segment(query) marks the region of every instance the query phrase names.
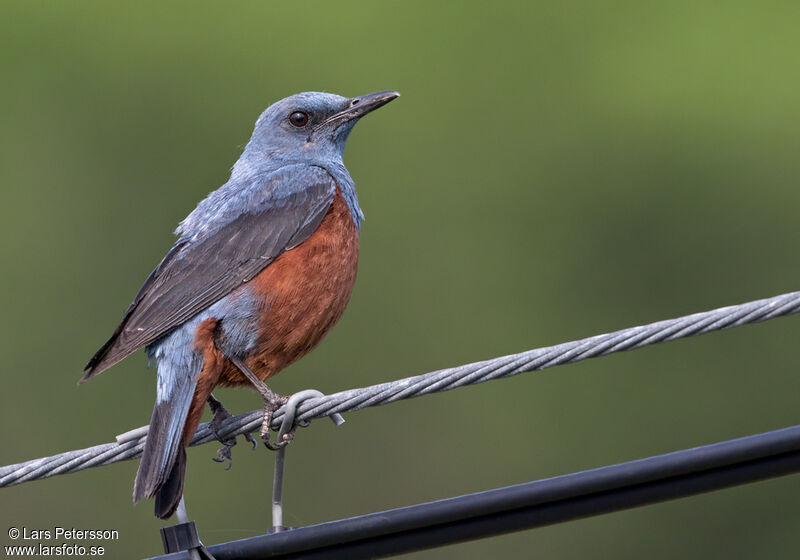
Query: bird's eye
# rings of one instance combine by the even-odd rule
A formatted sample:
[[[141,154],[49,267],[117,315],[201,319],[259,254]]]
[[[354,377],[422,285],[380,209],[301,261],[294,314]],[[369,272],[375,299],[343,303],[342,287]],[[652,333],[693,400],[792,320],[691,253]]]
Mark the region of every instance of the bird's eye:
[[[309,117],[307,113],[300,111],[294,111],[289,117],[290,123],[296,127],[303,127],[308,123]]]

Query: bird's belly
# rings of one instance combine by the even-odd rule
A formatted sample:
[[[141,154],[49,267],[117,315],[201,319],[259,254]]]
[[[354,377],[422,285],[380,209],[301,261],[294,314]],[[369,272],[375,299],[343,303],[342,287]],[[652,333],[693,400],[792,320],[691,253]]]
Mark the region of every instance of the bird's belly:
[[[276,260],[240,289],[248,291],[258,307],[258,331],[255,343],[247,353],[244,361],[256,375],[265,380],[304,355],[320,343],[329,330],[340,318],[349,300],[356,277],[359,243],[359,234],[346,203],[338,189],[332,206],[316,231],[303,243],[279,256]],[[250,383],[235,367],[229,366],[223,372],[219,383],[230,385]]]

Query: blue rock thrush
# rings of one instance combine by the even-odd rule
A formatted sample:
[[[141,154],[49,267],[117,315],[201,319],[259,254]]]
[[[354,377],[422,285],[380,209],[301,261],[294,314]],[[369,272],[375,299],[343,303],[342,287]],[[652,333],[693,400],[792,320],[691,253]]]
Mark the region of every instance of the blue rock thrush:
[[[165,519],[174,513],[182,497],[186,458],[185,448],[195,432],[207,401],[213,406],[215,427],[227,413],[211,395],[214,386],[252,384],[264,398],[266,418],[260,434],[268,444],[270,416],[286,400],[268,388],[263,382],[314,348],[343,314],[356,277],[360,226],[363,217],[353,181],[343,163],[344,144],[355,123],[363,116],[396,98],[399,93],[388,91],[352,98],[317,92],[300,93],[272,104],[258,119],[251,138],[232,170],[230,180],[205,198],[178,226],[176,243],[144,283],[114,333],[87,364],[82,382],[100,373],[143,346],[149,356],[157,360],[157,398],[133,491],[134,503],[145,497],[155,497],[155,515]],[[230,456],[230,442],[220,452],[220,459]]]

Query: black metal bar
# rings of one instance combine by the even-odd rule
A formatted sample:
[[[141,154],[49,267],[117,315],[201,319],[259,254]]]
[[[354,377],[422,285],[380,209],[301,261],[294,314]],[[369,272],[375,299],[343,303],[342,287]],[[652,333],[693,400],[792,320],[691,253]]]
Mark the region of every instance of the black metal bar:
[[[401,508],[210,546],[209,551],[219,560],[268,558],[282,559],[352,559],[385,557],[588,517],[800,472],[800,425],[634,461],[438,501]],[[160,560],[188,559],[186,552],[159,556]]]

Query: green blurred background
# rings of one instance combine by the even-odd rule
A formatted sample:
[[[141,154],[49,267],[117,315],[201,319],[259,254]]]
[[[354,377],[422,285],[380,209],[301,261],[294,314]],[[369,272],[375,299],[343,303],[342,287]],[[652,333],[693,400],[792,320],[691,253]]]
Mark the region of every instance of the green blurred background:
[[[205,3],[5,2],[0,5],[0,230],[3,384],[1,465],[100,443],[149,420],[156,384],[141,352],[90,383],[76,388],[83,364],[111,332],[142,281],[172,243],[171,231],[202,197],[225,181],[261,110],[279,98],[306,89],[351,95],[396,88],[404,97],[359,123],[344,155],[366,211],[359,276],[349,310],[318,350],[276,378],[273,387],[284,394],[311,387],[332,392],[799,289],[797,215],[800,208],[800,84],[797,3],[600,2],[440,3]],[[787,318],[351,414],[342,429],[322,420],[300,433],[287,458],[287,523],[304,525],[531,480],[797,424],[800,318]],[[414,558],[795,558],[797,547],[799,477],[789,477],[685,500],[416,554]],[[136,461],[0,490],[1,545],[8,526],[114,528],[122,534],[106,556],[130,558],[160,553],[159,526],[149,503],[133,508],[130,497]],[[207,544],[258,535],[268,527],[272,455],[238,445],[231,472],[211,461],[216,445],[190,449],[186,502]],[[258,408],[261,399],[248,389],[217,393],[235,413]]]

